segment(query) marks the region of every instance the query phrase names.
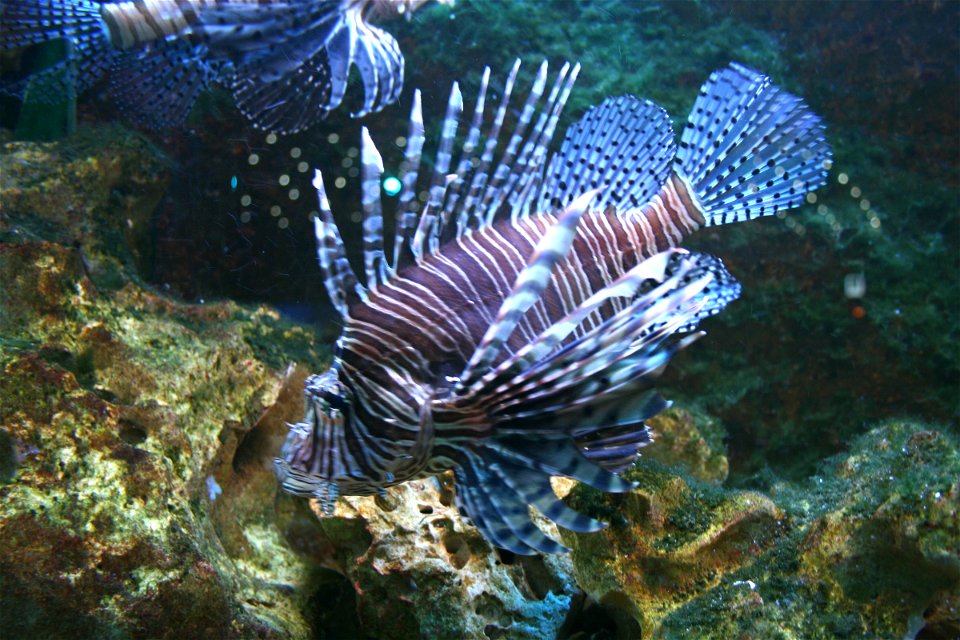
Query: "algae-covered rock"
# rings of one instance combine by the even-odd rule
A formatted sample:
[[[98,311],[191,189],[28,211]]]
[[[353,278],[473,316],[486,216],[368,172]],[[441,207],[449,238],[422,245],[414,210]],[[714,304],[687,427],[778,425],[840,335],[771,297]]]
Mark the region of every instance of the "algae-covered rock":
[[[564,534],[564,540],[574,547],[574,571],[578,584],[597,602],[620,613],[618,629],[626,637],[696,638],[897,638],[908,637],[955,638],[960,632],[960,611],[957,607],[960,577],[960,446],[954,434],[908,423],[892,421],[854,441],[850,453],[830,460],[821,473],[802,486],[776,482],[769,487],[770,496],[712,488],[667,472],[656,463],[644,462],[626,475],[641,485],[626,495],[601,495],[579,486],[571,495],[573,505],[615,523],[598,534]]]
[[[152,253],[151,216],[170,181],[170,160],[144,137],[117,125],[106,125],[82,129],[71,137],[51,143],[11,141],[0,146],[0,238],[15,241],[19,239],[47,240],[78,248],[93,255],[99,253],[108,254],[113,260],[126,261],[131,256],[142,269]]]
[[[236,556],[226,552],[209,513],[218,500],[213,475],[232,436],[249,430],[265,409],[276,404],[285,376],[263,365],[244,334],[269,310],[247,310],[228,303],[200,306],[176,304],[130,284],[115,292],[98,291],[86,276],[74,251],[50,243],[0,244],[0,274],[4,275],[0,352],[0,424],[6,444],[5,458],[15,451],[13,469],[8,461],[0,491],[0,625],[14,637],[174,637],[191,628],[201,637],[309,637],[310,626],[297,606],[296,588],[308,578],[301,561],[274,536]],[[275,568],[268,583],[242,565],[260,560]],[[242,520],[250,512],[237,509],[232,515]]]

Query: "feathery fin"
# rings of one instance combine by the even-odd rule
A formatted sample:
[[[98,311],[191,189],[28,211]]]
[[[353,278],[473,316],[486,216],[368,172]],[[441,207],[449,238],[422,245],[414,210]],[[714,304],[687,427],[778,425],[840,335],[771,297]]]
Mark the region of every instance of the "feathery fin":
[[[677,170],[699,200],[708,226],[752,219],[797,206],[804,202],[806,194],[824,184],[832,159],[821,120],[806,107],[802,100],[771,84],[769,78],[740,64],[733,63],[728,67],[714,72],[701,89],[681,138],[680,149],[675,162]]]

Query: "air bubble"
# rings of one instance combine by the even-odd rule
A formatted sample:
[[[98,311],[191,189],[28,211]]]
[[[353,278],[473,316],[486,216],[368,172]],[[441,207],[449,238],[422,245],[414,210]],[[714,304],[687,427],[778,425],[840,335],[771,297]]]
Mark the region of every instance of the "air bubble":
[[[281,212],[281,208],[277,205],[273,205],[270,209],[270,214],[272,217],[276,217],[280,216]]]
[[[257,165],[260,159],[258,154],[254,153],[251,153],[248,157],[248,162],[251,166],[256,165]]]
[[[351,221],[355,224],[358,224],[362,222],[362,216],[361,212],[357,211],[355,211],[351,213],[350,217]]]
[[[302,153],[301,149],[298,147],[293,147],[290,151],[290,157],[296,159],[300,157]]]
[[[860,206],[861,210],[866,211],[870,209],[871,202],[867,199],[861,199],[859,207]]]
[[[851,197],[855,198],[859,198],[860,197],[862,192],[860,188],[856,186],[855,186],[851,188],[850,193]]]
[[[837,178],[839,184],[844,185],[848,183],[849,179],[848,175],[845,173],[840,173]]]
[[[407,143],[407,138],[403,136],[398,136],[395,140],[395,142],[396,146],[401,147],[405,147]]]
[[[278,227],[281,229],[286,229],[289,225],[289,220],[285,217],[281,217],[278,221]]]
[[[245,207],[250,206],[252,199],[250,195],[243,195],[240,200],[241,205]]]
[[[336,133],[332,133],[327,136],[327,140],[329,144],[334,144],[338,143],[340,138],[338,134]]]
[[[290,178],[288,174],[281,174],[283,175],[279,176],[278,181],[281,186],[287,186],[290,182]]]
[[[302,162],[298,163],[297,168],[298,172],[303,173],[307,172],[309,168],[309,164],[304,161],[300,161]]]
[[[341,162],[341,166],[344,168],[349,168],[353,166],[353,161],[352,157],[344,157]]]
[[[355,147],[350,147],[347,151],[347,156],[351,158],[356,158],[359,154],[359,149]]]
[[[299,189],[295,188],[293,188],[288,192],[288,196],[290,200],[296,200],[299,198],[300,194]]]
[[[248,210],[244,210],[240,215],[240,219],[242,223],[249,223],[252,217],[252,212]]]
[[[807,193],[806,200],[809,204],[815,204],[817,201],[817,195],[813,192]]]
[[[346,184],[346,180],[345,178],[341,176],[342,177],[337,177],[334,182],[334,186],[339,189],[340,189],[344,188]]]
[[[271,145],[276,143],[277,139],[277,138],[276,134],[272,133],[271,133],[266,136],[266,143]]]

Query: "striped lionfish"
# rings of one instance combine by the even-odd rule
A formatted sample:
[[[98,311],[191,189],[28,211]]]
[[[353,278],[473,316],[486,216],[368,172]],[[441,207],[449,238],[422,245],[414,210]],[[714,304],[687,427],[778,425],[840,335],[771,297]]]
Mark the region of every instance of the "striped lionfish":
[[[16,48],[55,39],[66,39],[70,53],[65,61],[5,88],[5,92],[24,97],[28,90],[40,100],[58,101],[71,92],[89,88],[109,69],[112,77],[111,92],[120,106],[138,121],[155,128],[182,124],[200,92],[216,81],[231,91],[241,111],[258,127],[277,133],[293,133],[313,125],[342,102],[351,65],[358,67],[364,87],[364,101],[355,118],[379,110],[397,99],[402,88],[404,60],[394,37],[368,23],[368,18],[410,13],[428,0],[131,0],[102,3],[96,0],[0,0],[0,49]]]
[[[670,118],[656,104],[629,96],[610,99],[591,109],[568,130],[559,151],[548,159],[547,148],[580,66],[564,66],[547,93],[547,63],[541,67],[511,135],[501,135],[520,61],[508,77],[497,112],[481,140],[490,73],[487,68],[456,165],[454,146],[463,99],[454,83],[424,207],[419,208],[416,187],[424,136],[419,92],[414,99],[390,260],[384,243],[380,190],[383,161],[365,128],[362,134],[362,189],[365,286],[352,271],[318,171],[315,180],[321,209],[315,223],[319,261],[330,296],[344,323],[330,370],[306,380],[306,418],[292,426],[275,467],[284,490],[318,499],[325,513],[331,513],[338,495],[370,495],[407,480],[453,470],[458,508],[493,545],[521,554],[566,550],[532,523],[529,505],[562,527],[579,532],[597,531],[604,524],[568,508],[551,490],[550,476],[568,476],[606,492],[624,492],[634,486],[616,475],[632,465],[652,436],[643,422],[668,406],[652,385],[672,355],[700,336],[696,325],[738,296],[739,286],[717,258],[676,249],[685,236],[699,228],[766,216],[803,203],[806,194],[824,183],[831,156],[820,120],[798,98],[774,86],[767,77],[736,63],[716,72],[704,83],[677,148]]]

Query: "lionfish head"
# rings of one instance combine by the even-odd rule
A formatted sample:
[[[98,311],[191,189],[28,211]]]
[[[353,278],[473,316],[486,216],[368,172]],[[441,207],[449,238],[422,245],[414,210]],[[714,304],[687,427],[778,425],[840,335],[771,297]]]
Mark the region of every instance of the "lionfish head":
[[[323,374],[308,377],[305,387],[305,416],[301,422],[292,425],[279,457],[274,460],[277,476],[284,490],[295,495],[320,499],[324,513],[331,514],[338,496],[343,495],[368,495],[376,492],[380,485],[375,479],[367,478],[354,462],[346,444],[349,423],[352,418],[352,392],[339,379],[337,368],[332,368]]]

